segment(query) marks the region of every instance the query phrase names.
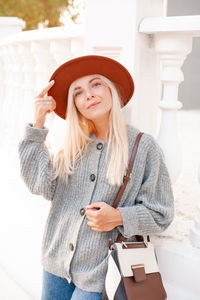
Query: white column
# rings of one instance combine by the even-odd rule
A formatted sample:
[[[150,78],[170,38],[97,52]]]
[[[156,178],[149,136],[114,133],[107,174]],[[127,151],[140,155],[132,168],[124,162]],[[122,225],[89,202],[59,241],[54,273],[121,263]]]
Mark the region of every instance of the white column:
[[[178,99],[178,94],[179,84],[185,79],[181,68],[187,56],[192,51],[192,37],[191,35],[176,33],[157,33],[155,36],[155,50],[158,54],[161,62],[161,72],[160,76],[162,84],[162,97],[159,106],[162,112],[160,127],[157,139],[164,152],[167,165],[171,176],[172,182],[175,182],[179,175],[181,170],[182,162],[181,148],[177,131],[176,124],[177,111],[182,107],[182,103]]]

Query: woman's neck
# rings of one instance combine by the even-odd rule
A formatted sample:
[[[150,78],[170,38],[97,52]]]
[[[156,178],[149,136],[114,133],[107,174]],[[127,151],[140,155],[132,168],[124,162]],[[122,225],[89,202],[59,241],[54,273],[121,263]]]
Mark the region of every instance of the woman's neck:
[[[95,121],[97,120],[95,120],[94,124],[96,132],[95,131],[96,138],[101,140],[106,141],[108,140],[109,128],[109,121],[108,117],[106,120],[105,118],[102,120]]]

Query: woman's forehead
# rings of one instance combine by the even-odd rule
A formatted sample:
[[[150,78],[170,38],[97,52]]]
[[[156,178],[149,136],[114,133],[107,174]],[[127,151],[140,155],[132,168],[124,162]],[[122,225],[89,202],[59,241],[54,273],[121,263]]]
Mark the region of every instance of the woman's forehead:
[[[92,75],[87,75],[77,79],[75,82],[74,80],[75,86],[82,83],[89,82],[92,80],[98,78],[96,79],[100,79],[100,76],[97,74],[90,74]]]

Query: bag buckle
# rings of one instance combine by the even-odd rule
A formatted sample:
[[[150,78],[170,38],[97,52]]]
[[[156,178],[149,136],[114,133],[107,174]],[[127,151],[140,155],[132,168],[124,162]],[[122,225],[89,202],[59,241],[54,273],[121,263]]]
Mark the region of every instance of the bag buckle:
[[[135,265],[131,265],[131,270],[132,268],[134,278],[136,282],[141,282],[146,280],[147,279],[145,271],[145,267],[144,264],[137,264]]]

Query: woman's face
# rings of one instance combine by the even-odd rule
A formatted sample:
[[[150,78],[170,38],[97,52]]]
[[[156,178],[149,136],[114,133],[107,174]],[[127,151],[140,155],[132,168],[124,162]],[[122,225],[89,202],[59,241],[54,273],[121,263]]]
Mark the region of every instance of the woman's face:
[[[112,105],[112,98],[110,90],[106,83],[99,78],[98,75],[89,75],[81,78],[77,79],[73,93],[75,104],[79,112],[86,118],[93,121],[100,119],[109,115]]]

